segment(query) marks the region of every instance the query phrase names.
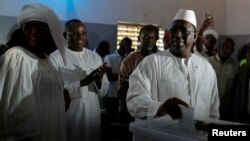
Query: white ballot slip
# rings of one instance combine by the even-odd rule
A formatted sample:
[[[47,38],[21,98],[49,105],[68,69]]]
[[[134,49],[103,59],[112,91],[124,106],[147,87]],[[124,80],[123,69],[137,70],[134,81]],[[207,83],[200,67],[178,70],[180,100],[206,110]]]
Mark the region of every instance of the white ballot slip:
[[[194,118],[194,108],[192,107],[187,108],[187,107],[180,105],[179,106],[180,108],[182,113],[182,117],[179,120],[179,125],[182,129],[190,131],[195,131]]]

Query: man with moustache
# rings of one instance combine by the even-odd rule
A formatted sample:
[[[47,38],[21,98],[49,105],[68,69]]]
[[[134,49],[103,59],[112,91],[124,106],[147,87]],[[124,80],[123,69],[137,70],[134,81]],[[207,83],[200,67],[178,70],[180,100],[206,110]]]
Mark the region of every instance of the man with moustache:
[[[208,118],[219,118],[219,101],[216,75],[211,65],[205,60],[190,52],[191,50],[196,38],[197,27],[195,14],[193,10],[188,10],[180,9],[175,16],[170,29],[171,37],[171,45],[170,49],[150,55],[145,58],[141,62],[130,76],[129,79],[129,88],[127,94],[127,105],[129,113],[134,117],[139,119],[146,118],[153,118],[159,116],[163,116],[167,114],[174,119],[180,118],[182,116],[179,104],[188,107],[194,107],[194,119],[205,121]]]
[[[71,104],[69,109],[67,112],[67,139],[71,141],[101,141],[101,114],[99,100],[98,95],[103,96],[107,94],[109,82],[105,73],[105,67],[103,64],[102,58],[97,54],[90,50],[86,48],[87,38],[87,34],[88,34],[86,26],[83,22],[77,19],[73,19],[66,22],[64,31],[63,35],[67,41],[66,50],[67,65],[63,67],[62,61],[58,56],[58,52],[53,53],[51,57],[52,57],[54,64],[57,68],[63,78],[65,82],[65,88],[67,88],[70,94],[71,100]]]

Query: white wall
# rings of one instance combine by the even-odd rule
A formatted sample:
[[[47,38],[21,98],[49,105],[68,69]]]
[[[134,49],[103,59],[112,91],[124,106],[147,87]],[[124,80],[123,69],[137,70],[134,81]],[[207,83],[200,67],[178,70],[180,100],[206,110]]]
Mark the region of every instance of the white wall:
[[[226,15],[225,23],[226,27],[225,31],[226,35],[249,35],[250,33],[250,1],[248,0],[226,0],[226,7],[225,11]]]
[[[215,22],[215,28],[220,35],[224,35],[232,37],[236,43],[236,50],[233,56],[235,57],[237,53],[237,49],[247,42],[250,42],[250,15],[249,11],[250,5],[250,0],[0,0],[0,43],[4,43],[6,41],[9,30],[15,22],[15,18],[10,19],[2,18],[1,17],[9,16],[16,17],[24,4],[34,2],[39,2],[49,6],[54,10],[62,21],[64,21],[73,18],[78,18],[88,23],[97,23],[90,29],[95,33],[92,42],[93,47],[96,47],[98,42],[101,40],[106,40],[105,37],[113,44],[115,44],[115,39],[113,39],[116,31],[114,29],[118,21],[125,21],[149,23],[161,25],[163,28],[168,29],[171,21],[178,9],[182,8],[195,10],[198,24],[198,29],[205,18],[205,11],[213,11]],[[100,24],[113,25],[112,36],[108,34],[106,30],[104,32],[97,28]]]
[[[35,2],[39,2],[49,6],[55,10],[61,20],[67,20],[73,18],[78,18],[87,22],[92,23],[96,23],[109,24],[116,25],[118,21],[144,22],[148,23],[157,24],[162,26],[167,29],[170,25],[170,22],[177,10],[181,8],[191,9],[195,9],[197,16],[198,28],[205,17],[205,11],[213,11],[216,22],[215,28],[220,34],[224,34],[225,30],[225,18],[224,20],[225,14],[225,0],[0,0],[0,15],[7,16],[17,16],[19,12],[21,7],[26,3]]]
[[[242,47],[244,44],[249,43],[250,43],[250,9],[249,11],[250,5],[250,1],[248,0],[226,0],[225,15],[225,35],[226,35],[234,39],[236,46],[236,48],[232,56],[234,57],[232,58],[237,58],[238,49]]]

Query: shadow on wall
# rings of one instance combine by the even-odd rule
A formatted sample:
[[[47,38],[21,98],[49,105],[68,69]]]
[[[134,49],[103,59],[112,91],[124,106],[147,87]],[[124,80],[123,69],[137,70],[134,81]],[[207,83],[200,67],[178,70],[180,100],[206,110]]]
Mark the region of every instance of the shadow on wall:
[[[89,42],[89,48],[92,50],[98,46],[99,42],[103,41],[104,40],[108,42],[109,42],[110,46],[110,52],[113,52],[116,48],[116,39],[117,25],[98,24],[94,23],[86,23],[87,28],[89,32],[90,33],[88,38]]]
[[[89,31],[88,42],[88,48],[92,50],[93,50],[97,47],[100,40],[100,39],[97,33],[95,32]]]

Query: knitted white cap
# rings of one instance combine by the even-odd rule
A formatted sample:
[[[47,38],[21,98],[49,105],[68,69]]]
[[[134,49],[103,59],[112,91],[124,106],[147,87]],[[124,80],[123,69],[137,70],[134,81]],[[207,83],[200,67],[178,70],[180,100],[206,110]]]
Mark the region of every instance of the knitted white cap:
[[[173,21],[178,20],[184,20],[189,22],[195,26],[196,27],[197,27],[196,20],[195,12],[192,10],[190,10],[180,9],[176,14],[174,18],[173,17]]]

